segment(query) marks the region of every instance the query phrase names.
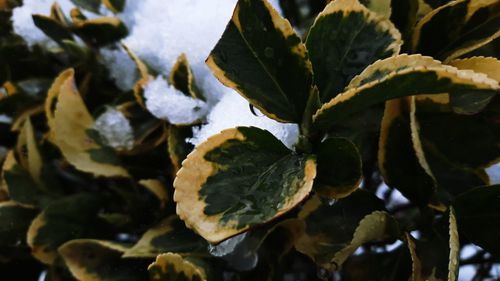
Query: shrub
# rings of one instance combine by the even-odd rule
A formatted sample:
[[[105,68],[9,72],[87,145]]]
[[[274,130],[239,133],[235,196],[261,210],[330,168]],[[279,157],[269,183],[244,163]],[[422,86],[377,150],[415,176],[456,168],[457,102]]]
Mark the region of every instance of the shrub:
[[[423,1],[411,0],[339,0],[309,3],[309,14],[296,1],[281,1],[283,12],[293,25],[265,0],[238,0],[230,21],[205,62],[216,78],[248,101],[250,111],[266,122],[248,122],[226,129],[192,146],[218,98],[199,82],[186,55],[180,54],[167,75],[119,41],[128,35],[127,25],[119,17],[126,1],[101,1],[77,0],[68,16],[57,2],[52,5],[50,15],[33,14],[33,22],[52,42],[31,45],[14,33],[9,19],[19,1],[1,1],[0,82],[4,85],[0,97],[0,148],[4,148],[0,188],[0,267],[7,280],[32,279],[46,269],[46,280],[458,280],[460,266],[476,265],[476,280],[485,280],[500,256],[500,186],[492,183],[486,169],[500,160],[499,62],[489,50],[499,35],[500,2],[492,0]],[[112,45],[126,52],[138,77],[131,87],[113,81],[102,53]],[[478,248],[470,258],[464,255],[471,247]]]

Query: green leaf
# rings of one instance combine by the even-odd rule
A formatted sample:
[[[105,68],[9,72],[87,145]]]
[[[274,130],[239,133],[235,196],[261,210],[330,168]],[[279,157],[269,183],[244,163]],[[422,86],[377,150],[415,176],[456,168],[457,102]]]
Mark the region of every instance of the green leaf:
[[[459,253],[460,247],[456,220],[453,208],[450,208],[449,212],[441,219],[436,222],[430,233],[424,234],[422,238],[416,239],[406,232],[406,241],[412,257],[412,275],[411,280],[417,280],[456,281],[458,276],[459,264]]]
[[[453,67],[444,65],[427,57],[423,57],[419,55],[401,55],[378,61],[368,67],[350,83],[346,91],[332,99],[318,110],[313,117],[314,125],[320,129],[327,129],[340,122],[352,115],[369,107],[384,101],[405,96],[428,94],[436,94],[446,92],[451,94],[462,91],[471,91],[497,92],[500,88],[498,82],[484,75],[467,70],[459,70]]]
[[[76,239],[63,244],[58,250],[65,264],[73,276],[78,280],[128,281],[143,280],[147,280],[148,274],[146,270],[147,264],[147,260],[129,259],[122,259],[121,256],[129,247],[118,243],[100,240],[82,239]]]
[[[192,137],[192,131],[191,127],[178,127],[171,124],[168,128],[168,134],[167,141],[169,156],[171,161],[174,168],[175,174],[181,167],[182,162],[193,149],[193,145],[185,141],[187,138]]]
[[[55,41],[59,43],[65,40],[73,40],[73,37],[71,33],[67,28],[57,21],[50,17],[36,14],[32,15],[34,24],[49,37]]]
[[[184,258],[177,254],[173,253],[167,253],[157,256],[156,261],[151,264],[148,268],[151,281],[202,281],[213,280],[208,278],[206,270],[202,267],[197,265],[198,260]]]
[[[320,91],[321,102],[327,102],[341,92],[354,76],[360,73],[369,65],[378,60],[398,54],[402,43],[400,34],[389,20],[370,11],[356,0],[337,0],[330,3],[323,12],[319,14],[309,32],[307,37],[306,44],[313,66],[315,82]]]
[[[199,89],[197,88],[193,73],[187,59],[186,55],[183,53],[178,57],[176,62],[172,68],[170,74],[169,81],[175,88],[183,93],[187,96],[197,99],[205,100]]]
[[[73,26],[74,32],[90,45],[97,46],[103,46],[111,44],[116,42],[128,35],[128,29],[121,20],[115,17],[102,17],[93,19],[76,21]]]
[[[454,111],[463,114],[475,114],[484,109],[488,105],[495,94],[491,93],[478,93],[473,91],[469,92],[465,92],[457,93],[450,96],[450,101]],[[469,69],[479,73],[483,73],[495,80],[500,82],[500,60],[492,57],[472,57],[464,59],[454,60],[449,63],[449,64],[460,69]]]
[[[262,112],[271,118],[284,122],[300,123],[308,98],[312,84],[312,67],[307,55],[307,51],[299,36],[295,33],[289,22],[281,17],[266,0],[239,0],[232,18],[222,36],[208,58],[207,63],[215,75],[223,84],[234,89]]]
[[[153,258],[162,253],[169,252],[174,252],[180,254],[205,253],[208,245],[202,238],[190,230],[186,228],[184,222],[179,219],[176,215],[172,215],[163,220],[158,224],[145,232],[138,242],[131,248],[126,251],[123,256],[128,258],[131,257],[148,257]]]
[[[193,229],[211,243],[216,243],[242,232],[252,227],[269,221],[287,212],[305,198],[311,190],[316,173],[316,167],[315,160],[309,155],[299,155],[289,150],[269,132],[253,127],[239,127],[222,131],[197,147],[186,159],[174,182],[175,191],[173,200],[177,202],[177,214],[186,222],[187,226]]]
[[[12,200],[20,204],[32,206],[39,206],[41,202],[49,198],[42,198],[46,195],[42,191],[38,186],[29,173],[21,165],[15,164],[11,169],[4,171],[4,178],[9,190],[9,195]]]
[[[101,236],[106,234],[106,227],[105,222],[98,218],[97,214],[102,207],[102,199],[95,195],[87,194],[82,193],[64,198],[53,202],[44,209],[32,222],[29,229],[27,238],[28,244],[32,249],[32,253],[37,259],[46,264],[52,264],[57,256],[57,248],[69,240],[81,238],[92,238]]]
[[[348,257],[361,245],[368,242],[393,239],[399,235],[399,228],[396,221],[384,211],[384,205],[382,201],[364,190],[358,190],[349,196],[339,200],[332,204],[324,203],[316,196],[309,200],[299,214],[299,218],[303,219],[305,224],[305,231],[295,245],[296,249],[312,258],[319,265],[329,271],[337,271]]]
[[[498,29],[500,22],[500,3],[496,0],[474,1],[476,0],[460,0],[458,1],[452,1],[434,10],[421,19],[415,29],[413,36],[412,44],[413,52],[433,56],[439,59],[446,59],[450,60],[461,56],[482,46],[492,41],[500,36],[500,32]]]
[[[413,32],[417,19],[417,14],[419,7],[419,0],[391,0],[391,7],[392,11],[390,17],[390,19],[401,33],[404,40],[404,46],[406,47]]]
[[[0,225],[0,247],[12,247],[24,242],[26,238],[26,234],[29,226],[32,220],[38,212],[36,209],[24,207],[19,205],[14,202],[10,201],[6,201],[4,202],[0,202],[0,221],[2,222]]]
[[[381,126],[378,155],[379,167],[385,183],[390,187],[398,189],[402,194],[413,202],[422,206],[428,203],[435,191],[436,184],[431,172],[427,171],[419,160],[417,153],[423,153],[420,147],[413,145],[412,131],[410,117],[410,105],[408,99],[397,99],[386,102],[384,116]]]
[[[346,139],[340,138],[329,138],[321,143],[317,151],[317,176],[314,189],[320,194],[329,198],[336,199],[346,197],[357,189],[360,184],[362,177],[362,164],[361,157],[357,148],[353,143]]]
[[[92,12],[97,13],[99,12],[99,8],[101,4],[101,1],[99,0],[71,0],[75,5]]]
[[[456,213],[457,223],[460,231],[472,242],[480,246],[484,249],[492,254],[498,259],[500,256],[500,242],[498,238],[500,235],[500,185],[478,187],[460,195],[454,200],[453,205]]]

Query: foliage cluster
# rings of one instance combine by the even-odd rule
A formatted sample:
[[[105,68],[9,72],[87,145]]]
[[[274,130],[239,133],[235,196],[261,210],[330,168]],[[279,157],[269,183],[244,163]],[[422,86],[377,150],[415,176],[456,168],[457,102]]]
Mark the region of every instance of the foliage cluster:
[[[186,141],[203,119],[177,126],[154,117],[144,105],[143,89],[157,72],[126,47],[141,76],[129,92],[117,88],[98,56],[100,47],[120,44],[129,31],[116,16],[87,19],[81,9],[99,13],[101,4],[115,14],[123,10],[125,0],[72,0],[78,7],[66,16],[55,2],[49,15],[33,15],[34,24],[56,43],[53,47],[29,46],[13,32],[10,22],[11,10],[22,3],[16,0],[2,0],[0,4],[0,112],[0,146],[7,149],[1,156],[0,201],[0,272],[3,276],[18,276],[14,280],[34,279],[44,267],[47,271],[46,280],[322,280],[457,280],[460,265],[477,264],[477,278],[486,278],[500,256],[500,185],[492,185],[485,169],[500,160],[500,62],[490,50],[500,34],[500,4],[499,0],[355,0],[312,1],[280,1],[287,21],[265,0],[239,0],[227,28],[205,62],[220,82],[236,91],[264,115],[283,123],[298,123],[301,134],[292,150],[267,131],[256,127],[238,127],[222,131],[195,147]],[[131,123],[134,139],[129,147],[112,146],[96,127],[96,117],[112,105]],[[171,71],[168,82],[188,97],[205,100],[185,56],[181,55]],[[460,250],[471,243],[483,248],[470,258],[460,258]],[[400,192],[408,201],[396,200],[393,195]]]

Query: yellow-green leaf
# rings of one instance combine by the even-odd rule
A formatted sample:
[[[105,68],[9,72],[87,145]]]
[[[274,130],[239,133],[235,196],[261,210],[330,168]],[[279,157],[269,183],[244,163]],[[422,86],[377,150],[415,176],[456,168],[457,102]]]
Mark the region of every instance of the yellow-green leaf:
[[[282,122],[292,122],[299,123],[302,119],[312,84],[312,67],[308,57],[306,48],[287,20],[282,18],[266,0],[239,0],[232,17],[221,38],[207,59],[207,63],[215,75],[223,84],[234,89],[267,116]]]
[[[91,156],[91,151],[97,151],[102,147],[93,140],[88,134],[89,129],[93,126],[94,120],[88,111],[76,87],[74,79],[74,71],[70,69],[60,74],[49,91],[45,105],[49,128],[50,128],[50,139],[61,151],[66,160],[76,168],[82,171],[91,173],[97,176],[105,176],[110,177],[115,176],[128,177],[128,173],[123,167],[113,164],[97,162]]]
[[[269,132],[253,127],[239,127],[225,130],[197,146],[194,151],[189,154],[178,173],[174,183],[175,190],[174,199],[177,203],[177,214],[186,224],[211,243],[217,243],[232,236],[245,231],[251,227],[267,222],[285,213],[302,201],[311,191],[316,172],[316,164],[312,156],[297,154],[289,150]]]
[[[399,32],[389,20],[369,10],[356,0],[337,0],[331,2],[318,16],[308,33],[306,44],[313,67],[315,81],[320,91],[320,97],[323,102],[327,102],[341,92],[353,77],[361,72],[369,65],[378,60],[398,54],[402,43],[401,36]]]

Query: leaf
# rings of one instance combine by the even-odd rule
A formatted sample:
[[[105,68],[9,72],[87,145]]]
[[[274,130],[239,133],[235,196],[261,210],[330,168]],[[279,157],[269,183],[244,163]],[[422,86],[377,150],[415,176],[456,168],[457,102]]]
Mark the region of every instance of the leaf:
[[[24,207],[19,205],[14,202],[10,201],[6,201],[4,202],[0,202],[0,220],[3,224],[0,224],[0,247],[13,247],[18,246],[25,241],[27,231],[30,224],[32,220],[38,212],[36,209]]]
[[[196,85],[193,73],[187,59],[186,55],[183,53],[178,57],[176,62],[172,68],[170,72],[169,82],[178,90],[185,94],[187,96],[197,99],[205,100],[205,99]]]
[[[301,122],[312,84],[312,67],[308,57],[306,48],[287,20],[281,18],[268,2],[264,0],[239,0],[231,20],[227,26],[221,38],[207,59],[207,63],[216,77],[225,85],[234,89],[267,116],[282,122]]]
[[[193,260],[189,260],[184,258],[177,254],[173,253],[165,253],[157,256],[156,261],[151,264],[148,268],[149,273],[151,281],[191,281],[205,281],[209,280],[206,273],[204,269],[196,264]]]
[[[410,116],[410,104],[408,99],[397,99],[386,102],[384,116],[381,127],[378,154],[378,164],[385,183],[390,187],[398,189],[402,194],[413,202],[422,205],[426,205],[434,194],[436,185],[432,172],[425,168],[418,156],[423,154],[422,147],[414,145],[413,140],[414,133],[412,132]]]
[[[189,127],[178,127],[174,125],[170,125],[168,128],[168,134],[167,141],[169,156],[171,161],[174,168],[175,175],[181,167],[183,161],[187,156],[193,149],[193,145],[187,142],[186,139],[192,136],[192,129]]]
[[[391,0],[391,7],[392,11],[390,17],[391,21],[402,34],[402,38],[404,39],[403,45],[406,46],[413,32],[417,19],[417,14],[419,7],[419,1],[423,0]]]
[[[74,22],[74,27],[73,25],[74,32],[88,43],[94,46],[103,46],[111,44],[116,42],[122,39],[128,35],[128,30],[124,23],[119,19],[115,17],[101,17],[93,19],[85,20],[81,20]]]
[[[327,102],[340,93],[354,76],[360,73],[369,65],[378,60],[398,54],[402,43],[400,34],[389,20],[370,11],[356,0],[339,0],[331,2],[318,16],[308,33],[306,44],[313,66],[315,82],[320,91],[321,102]]]
[[[16,163],[11,169],[4,171],[4,178],[7,188],[8,186],[9,197],[15,202],[24,206],[29,206],[33,207],[45,204],[45,203],[48,198],[43,192],[28,172],[23,167]]]
[[[32,124],[30,118],[27,118],[25,122],[22,130],[18,138],[18,142],[16,146],[17,153],[20,157],[21,164],[29,171],[31,177],[37,184],[41,184],[41,176],[42,172],[43,160],[40,154],[34,132]]]
[[[353,114],[383,101],[406,96],[428,94],[436,94],[446,92],[453,93],[468,90],[494,92],[500,89],[498,82],[482,74],[473,72],[469,70],[459,70],[453,67],[444,65],[427,57],[423,57],[419,55],[401,55],[378,61],[365,69],[358,77],[354,78],[346,91],[332,99],[318,110],[313,117],[314,124],[317,128],[324,129],[331,127],[335,123],[339,123]]]
[[[55,41],[59,43],[65,40],[73,40],[73,37],[70,31],[64,26],[61,23],[50,17],[42,15],[34,14],[32,16],[35,26],[39,28],[42,32]]]
[[[456,197],[453,203],[453,208],[455,209],[457,222],[460,232],[464,234],[471,242],[478,245],[495,256],[496,258],[500,257],[500,241],[497,239],[500,235],[500,185],[493,185],[474,188]]]
[[[361,245],[368,242],[391,239],[397,237],[399,228],[395,220],[384,211],[384,206],[382,201],[366,191],[358,190],[349,196],[339,200],[332,204],[322,203],[317,196],[309,200],[299,214],[299,218],[304,220],[305,226],[305,232],[299,239],[295,246],[298,251],[310,257],[319,265],[328,271],[338,271],[348,257]]]
[[[434,10],[421,19],[415,29],[412,40],[412,46],[413,52],[433,56],[439,59],[451,59],[459,57],[492,41],[500,36],[500,32],[498,28],[500,21],[500,3],[495,0],[476,1],[472,0],[460,0],[458,1],[452,1]]]
[[[473,91],[469,92],[457,93],[453,95],[450,95],[450,101],[454,111],[461,114],[475,114],[484,109],[495,95],[491,93],[478,93]],[[500,60],[492,57],[472,57],[464,59],[454,60],[449,63],[449,64],[460,69],[468,69],[488,75],[488,77],[500,82]]]
[[[134,96],[137,102],[142,108],[146,108],[145,106],[143,94],[143,87],[146,85],[150,78],[150,73],[151,71],[145,63],[129,48],[124,44],[122,44],[122,47],[135,64],[138,70],[141,77],[134,86]]]
[[[87,194],[82,193],[67,197],[53,202],[44,209],[32,222],[29,228],[27,237],[28,245],[31,247],[33,256],[43,263],[48,264],[52,264],[57,256],[57,248],[69,240],[81,238],[91,238],[98,237],[106,233],[106,226],[104,222],[98,218],[97,214],[102,207],[102,199],[95,195]]]
[[[186,228],[184,224],[175,214],[164,219],[159,223],[144,233],[138,242],[131,248],[125,251],[123,256],[127,258],[146,257],[153,258],[162,253],[169,252],[173,252],[179,254],[189,255],[195,253],[206,253],[207,243],[200,237],[190,230]]]
[[[357,189],[362,179],[362,164],[361,157],[357,148],[353,143],[346,139],[342,138],[329,138],[322,142],[319,146],[317,153],[317,176],[315,184],[315,190],[320,194],[329,198],[336,199],[345,197],[349,195]]]
[[[110,10],[114,13],[117,13],[122,12],[125,7],[126,3],[126,0],[102,0],[102,3]]]
[[[160,203],[160,208],[163,209],[165,208],[167,204],[170,200],[168,192],[167,187],[165,187],[161,181],[154,179],[144,179],[137,182],[151,192],[157,198]]]
[[[71,0],[75,5],[92,12],[94,13],[98,13],[99,12],[99,8],[101,4],[101,1],[99,0]]]
[[[177,213],[181,219],[185,221],[187,226],[193,229],[211,243],[216,243],[242,232],[252,227],[269,221],[287,212],[305,198],[311,190],[316,173],[316,166],[315,161],[311,156],[296,154],[289,150],[269,132],[253,127],[238,127],[231,129],[225,130],[197,146],[194,151],[189,154],[177,176],[174,182],[175,191],[173,200],[177,202]]]
[[[458,276],[459,264],[459,252],[460,248],[456,218],[452,207],[445,217],[445,218],[439,221],[437,226],[434,226],[432,233],[418,240],[406,232],[406,240],[412,259],[412,274],[411,281],[441,280],[456,281]]]
[[[79,280],[98,280],[107,281],[118,280],[122,281],[147,280],[146,261],[142,260],[122,259],[121,256],[128,248],[127,246],[113,242],[100,240],[82,239],[76,239],[63,244],[58,250],[64,262],[73,276]]]
[[[437,105],[428,99],[416,103],[416,119],[418,120],[420,136],[424,145],[461,167],[475,169],[480,168],[484,168],[495,162],[500,156],[500,152],[498,149],[500,141],[500,126],[489,116],[488,112],[481,113],[473,115],[463,115],[454,113],[448,105],[442,105],[440,110],[433,110]]]
[[[102,148],[88,134],[88,130],[93,127],[94,121],[76,88],[74,78],[74,71],[70,69],[60,74],[49,91],[45,105],[47,120],[50,130],[50,140],[60,149],[66,160],[79,170],[91,173],[98,176],[105,176],[110,177],[114,176],[127,177],[129,173],[122,167],[117,165],[106,163],[101,163],[93,159],[91,153]]]

